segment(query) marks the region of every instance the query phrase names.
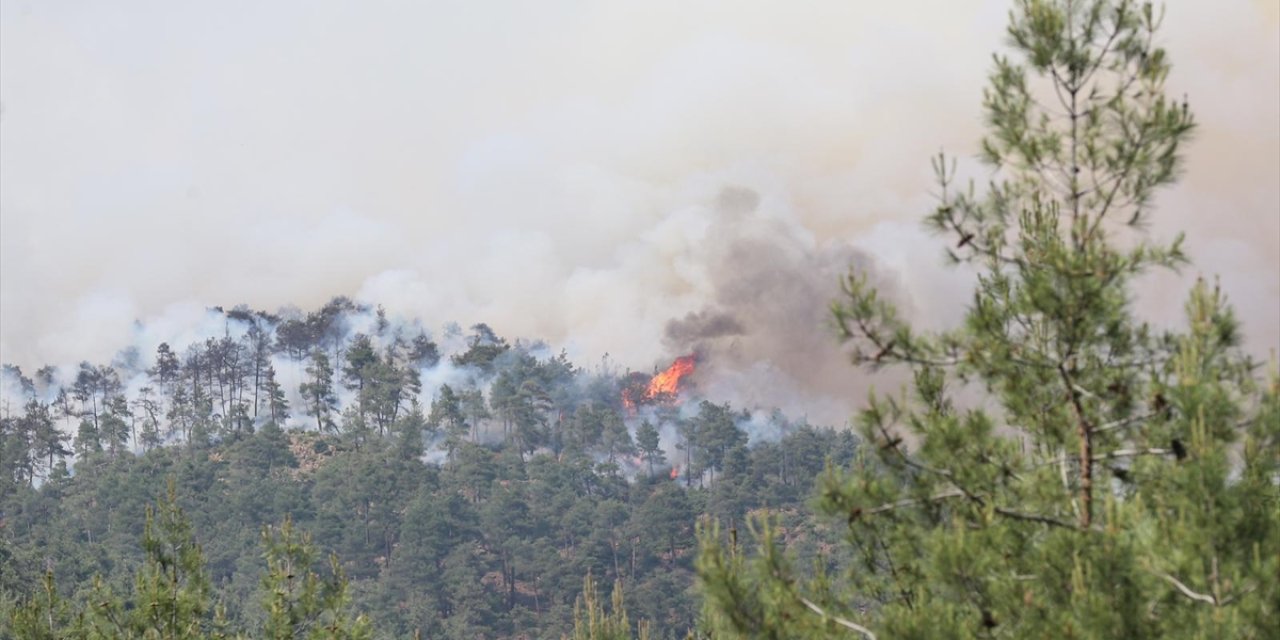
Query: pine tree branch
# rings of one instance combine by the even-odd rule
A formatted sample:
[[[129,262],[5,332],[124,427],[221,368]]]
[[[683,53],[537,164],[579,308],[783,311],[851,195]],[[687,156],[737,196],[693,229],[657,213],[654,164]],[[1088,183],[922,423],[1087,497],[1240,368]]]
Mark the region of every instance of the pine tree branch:
[[[1073,410],[1077,423],[1077,431],[1080,442],[1079,460],[1080,464],[1080,529],[1090,529],[1092,521],[1092,504],[1093,494],[1092,487],[1093,475],[1092,432],[1093,428],[1086,416],[1086,411],[1080,399],[1082,390],[1073,380],[1072,376],[1065,365],[1059,364],[1058,371],[1067,390],[1068,400]]]
[[[1122,30],[1121,25],[1123,16],[1124,6],[1122,5],[1117,16],[1113,29],[1097,55],[1093,65],[1083,73],[1080,80],[1080,84],[1082,88],[1088,84],[1106,59]],[[1090,45],[1094,42],[1090,40]]]
[[[1231,594],[1226,597],[1221,599],[1220,606],[1225,606],[1234,602],[1253,591],[1258,587],[1255,583],[1246,588],[1242,589],[1235,593]]]
[[[956,219],[953,206],[944,203],[945,212],[941,214],[937,223],[940,229],[944,231],[950,230],[959,237],[959,246],[966,246],[972,251],[970,258],[980,255],[990,257],[1002,264],[1023,267],[1025,262],[1020,258],[1006,255],[999,251],[994,245],[983,240],[976,231],[970,231],[965,229],[962,221]]]
[[[1172,584],[1177,590],[1190,599],[1207,603],[1215,606],[1220,606],[1220,604],[1215,596],[1203,594],[1196,592],[1170,574],[1162,572],[1154,572],[1155,575]]]
[[[1098,214],[1086,232],[1086,239],[1092,238],[1108,212],[1112,209],[1115,197],[1125,179],[1127,179],[1135,163],[1138,150],[1147,146],[1146,135],[1148,131],[1147,123],[1143,123],[1139,130],[1140,135],[1133,145],[1132,150],[1124,160],[1124,165],[1111,191],[1106,198]],[[1128,74],[1116,95],[1118,96],[1127,94],[1130,87],[1142,74],[1136,69]],[[1149,30],[1147,36],[1143,52],[1144,59],[1153,46],[1154,31]]]
[[[926,498],[908,498],[880,505],[864,512],[865,515],[873,515],[919,504],[936,502],[953,498],[967,498],[981,506],[986,504],[984,498],[957,487]],[[996,505],[993,509],[995,513],[1013,519],[1036,522],[1053,526],[1075,530],[1082,528],[1069,522],[1048,516],[1024,513]]]
[[[1140,457],[1146,455],[1156,455],[1161,456],[1168,455],[1173,452],[1169,449],[1155,448],[1135,448],[1131,449],[1120,449],[1093,456],[1092,460],[1096,462],[1112,459]]]
[[[956,483],[954,474],[948,469],[937,469],[918,463],[910,458],[889,435],[883,426],[879,426],[880,433],[892,446],[894,452],[904,464],[916,470],[937,475],[947,479],[953,485],[952,489],[935,495],[927,499],[908,498],[876,507],[866,512],[869,515],[881,513],[924,502],[933,502],[956,497],[964,497],[982,506],[986,506],[986,499]],[[1086,521],[1080,526],[1048,516],[1024,513],[998,506],[993,506],[995,512],[1006,517],[1076,530],[1097,530]]]
[[[884,504],[866,511],[865,515],[873,515],[894,510],[905,507],[926,502],[935,502],[956,497],[965,497],[965,493],[958,489],[953,489],[923,499],[917,498],[908,498]]]
[[[1200,593],[1195,591],[1170,574],[1163,572],[1152,571],[1153,574],[1170,583],[1181,593],[1188,598],[1193,600],[1207,603],[1219,608],[1233,603],[1257,589],[1258,584],[1252,584],[1220,599],[1217,595]]]
[[[1106,423],[1095,428],[1093,433],[1100,433],[1125,428],[1135,423],[1142,422],[1157,416],[1157,412],[1150,412]]]
[[[1029,514],[1015,511],[998,506],[993,509],[998,514],[1014,519],[1029,521],[1074,530],[1085,530],[1085,528],[1072,523],[1051,517],[1037,514]],[[1087,529],[1096,531],[1096,528],[1089,527]]]
[[[896,364],[900,363],[944,367],[950,367],[958,365],[962,361],[957,357],[940,359],[924,357],[904,350],[899,347],[894,339],[885,340],[881,333],[870,327],[865,318],[854,314],[848,314],[852,316],[858,333],[870,342],[878,351],[874,356],[865,356],[855,353],[854,358],[855,363],[862,364],[869,364],[876,369],[884,364]],[[847,321],[843,316],[840,320],[845,335],[849,338],[855,337],[854,332],[849,330]]]
[[[1173,454],[1173,450],[1154,447],[1150,448],[1138,448],[1120,449],[1091,456],[1091,462],[1101,462],[1107,460],[1138,457],[1150,455],[1161,456]],[[1052,465],[1057,465],[1076,459],[1073,455],[1064,454],[1036,464],[1036,468]]]
[[[877,640],[877,636],[869,629],[846,619],[832,615],[826,612],[813,602],[804,597],[800,596],[799,601],[812,611],[823,617],[825,619],[829,619],[839,625],[862,634],[869,640]]]

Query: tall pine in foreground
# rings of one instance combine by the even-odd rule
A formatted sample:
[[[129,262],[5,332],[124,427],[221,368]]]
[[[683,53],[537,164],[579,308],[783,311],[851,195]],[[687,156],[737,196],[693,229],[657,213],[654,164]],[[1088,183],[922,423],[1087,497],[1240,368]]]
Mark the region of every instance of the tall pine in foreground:
[[[329,555],[329,571],[327,577],[316,571],[318,551],[307,533],[296,530],[290,517],[286,516],[281,526],[265,528],[262,537],[267,570],[262,579],[263,594],[261,603],[266,615],[259,637],[265,640],[359,640],[373,637],[369,621],[362,615],[350,615],[346,579],[336,555]]]
[[[736,533],[704,528],[698,566],[706,599],[705,630],[716,637],[881,637],[1243,638],[1280,636],[1280,383],[1239,352],[1240,330],[1218,287],[1200,280],[1187,295],[1185,330],[1161,332],[1135,317],[1131,303],[1138,275],[1185,264],[1180,237],[1165,243],[1143,233],[1156,189],[1175,180],[1193,120],[1185,99],[1171,100],[1163,90],[1170,63],[1155,41],[1160,10],[1125,0],[1027,0],[1016,3],[1007,32],[1015,57],[997,57],[984,104],[989,133],[982,142],[982,159],[993,168],[993,181],[982,195],[952,184],[956,165],[939,156],[940,203],[927,224],[950,239],[949,257],[979,273],[963,326],[935,336],[915,332],[857,273],[848,277],[832,314],[862,366],[906,366],[914,381],[902,396],[873,396],[857,420],[868,446],[847,468],[832,469],[819,481],[818,507],[845,527],[856,566],[803,578],[778,548],[767,522],[756,522],[756,552],[742,552]],[[979,409],[962,408],[954,393],[963,387],[983,394]]]

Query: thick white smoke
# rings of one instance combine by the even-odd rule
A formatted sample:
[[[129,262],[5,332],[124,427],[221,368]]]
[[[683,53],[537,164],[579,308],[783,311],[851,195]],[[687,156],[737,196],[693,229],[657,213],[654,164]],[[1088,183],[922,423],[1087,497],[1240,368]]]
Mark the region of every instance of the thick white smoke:
[[[403,6],[388,2],[243,3],[82,6],[4,0],[0,15],[0,359],[32,371],[42,364],[109,360],[125,344],[151,354],[160,340],[181,345],[225,330],[207,324],[206,305],[312,308],[341,293],[428,324],[488,322],[502,335],[547,339],[584,363],[606,354],[624,366],[648,368],[687,346],[669,334],[669,325],[727,313],[740,328],[707,338],[721,369],[704,390],[766,405],[793,402],[834,422],[863,396],[813,309],[790,308],[826,298],[846,260],[863,260],[927,325],[945,325],[962,311],[965,278],[941,267],[941,247],[918,227],[930,204],[929,156],[942,147],[967,159],[981,134],[979,102],[992,50],[1000,45],[1008,1],[813,3],[671,2],[583,7],[569,2]],[[1201,123],[1183,182],[1160,199],[1153,233],[1187,229],[1199,272],[1218,275],[1244,318],[1250,347],[1260,354],[1280,342],[1280,33],[1274,2],[1234,0],[1220,3],[1171,2],[1164,37],[1174,64],[1169,90],[1188,93]],[[1143,306],[1158,318],[1174,318],[1191,274],[1157,279]],[[750,210],[723,205],[724,190],[753,194]]]

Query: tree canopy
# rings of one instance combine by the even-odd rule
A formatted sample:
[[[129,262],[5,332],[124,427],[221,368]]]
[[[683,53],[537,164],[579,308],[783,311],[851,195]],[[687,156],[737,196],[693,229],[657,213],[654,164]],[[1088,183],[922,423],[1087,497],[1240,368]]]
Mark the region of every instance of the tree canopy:
[[[1182,147],[1195,127],[1189,104],[1165,95],[1169,61],[1156,40],[1160,10],[1127,0],[1023,0],[1014,5],[1007,32],[1012,56],[997,55],[983,103],[989,132],[980,147],[994,178],[983,191],[955,185],[956,164],[941,155],[935,160],[940,202],[925,222],[952,242],[946,255],[978,273],[962,326],[936,335],[917,332],[856,272],[831,310],[842,338],[852,344],[855,363],[868,367],[901,366],[911,371],[912,383],[902,394],[872,395],[856,421],[868,445],[851,465],[828,469],[818,485],[820,511],[842,522],[853,564],[803,577],[779,548],[768,522],[758,523],[755,554],[714,526],[703,531],[700,565],[708,626],[715,637],[829,637],[840,633],[876,637],[1272,637],[1280,617],[1280,382],[1239,351],[1240,327],[1220,290],[1202,278],[1187,295],[1185,328],[1159,331],[1134,312],[1135,286],[1143,273],[1186,266],[1182,236],[1164,242],[1144,231],[1156,192],[1178,176]]]

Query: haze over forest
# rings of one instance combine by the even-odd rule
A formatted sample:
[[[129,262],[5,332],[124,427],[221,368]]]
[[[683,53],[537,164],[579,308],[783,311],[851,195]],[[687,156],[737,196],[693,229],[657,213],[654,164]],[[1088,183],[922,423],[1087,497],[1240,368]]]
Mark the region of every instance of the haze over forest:
[[[1278,638],[1280,634],[1280,56],[1280,5],[1274,0],[1040,0],[588,3],[356,2],[89,3],[0,0],[0,640],[133,638],[370,640],[388,638],[636,640],[991,637]]]
[[[504,335],[546,340],[581,363],[608,355],[618,365],[646,370],[694,347],[716,350],[723,396],[750,395],[839,424],[862,397],[864,386],[826,333],[822,311],[850,262],[871,268],[915,320],[934,327],[955,321],[966,302],[965,275],[943,270],[942,242],[923,231],[918,218],[931,207],[928,157],[939,149],[971,157],[980,134],[979,92],[1007,16],[1007,2],[811,3],[800,9],[769,3],[646,3],[644,12],[568,2],[513,5],[496,14],[469,3],[414,8],[385,3],[309,3],[306,13],[279,4],[86,6],[5,0],[0,9],[0,360],[25,367],[107,360],[130,344],[148,355],[161,340],[178,344],[209,330],[209,306],[314,309],[334,295],[348,295],[429,327],[487,322]],[[1186,178],[1159,195],[1156,237],[1186,229],[1194,268],[1143,287],[1142,311],[1159,320],[1178,318],[1187,279],[1217,274],[1245,322],[1246,345],[1262,358],[1280,342],[1280,268],[1280,21],[1274,1],[1172,2],[1161,36],[1175,61],[1168,88],[1188,95],[1200,124],[1187,153]],[[717,318],[732,330],[698,334]],[[976,162],[965,162],[970,177],[985,179]]]

